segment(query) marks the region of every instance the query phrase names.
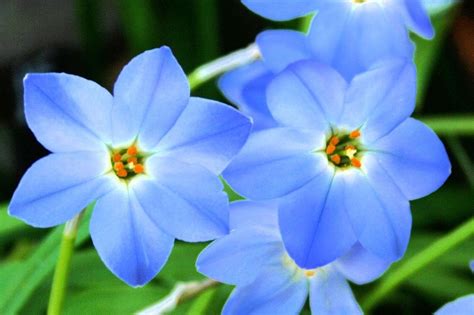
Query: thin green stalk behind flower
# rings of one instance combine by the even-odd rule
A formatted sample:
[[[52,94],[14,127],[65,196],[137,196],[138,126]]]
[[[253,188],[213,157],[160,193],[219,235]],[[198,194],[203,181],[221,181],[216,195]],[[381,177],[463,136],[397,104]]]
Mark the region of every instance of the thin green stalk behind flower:
[[[472,218],[450,233],[443,237],[421,252],[413,257],[401,263],[399,266],[382,278],[380,282],[368,296],[368,298],[362,304],[363,309],[367,312],[371,311],[376,306],[387,296],[396,289],[404,282],[438,258],[462,243],[474,237],[474,218]]]

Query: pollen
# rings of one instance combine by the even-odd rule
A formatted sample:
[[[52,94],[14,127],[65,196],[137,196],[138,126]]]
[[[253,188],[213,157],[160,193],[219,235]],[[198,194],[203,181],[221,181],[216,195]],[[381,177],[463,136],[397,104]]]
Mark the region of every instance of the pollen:
[[[131,156],[137,155],[138,151],[136,146],[133,145],[131,146],[127,149],[127,154],[129,155],[133,155]]]
[[[332,155],[330,159],[331,159],[331,160],[334,164],[339,165],[341,163],[341,159],[340,155],[336,154],[334,155]]]
[[[112,158],[113,162],[117,162],[121,161],[122,157],[119,153],[115,153]]]
[[[361,134],[359,130],[355,130],[353,131],[349,134],[349,138],[351,139],[355,139],[359,137],[360,137]]]
[[[128,176],[128,172],[124,169],[121,169],[116,172],[116,173],[118,177],[124,178]]]
[[[141,153],[136,145],[132,145],[126,148],[116,149],[112,150],[111,155],[111,159],[113,171],[115,172],[116,176],[124,180],[128,180],[132,179],[136,175],[145,173],[145,164],[146,154]]]
[[[329,155],[334,153],[336,149],[336,146],[334,144],[330,143],[327,147],[326,149],[326,153]]]
[[[316,273],[316,271],[314,270],[305,270],[304,273],[306,277],[313,277]]]
[[[327,138],[326,147],[324,150],[327,156],[328,161],[339,170],[344,170],[353,167],[361,168],[361,159],[364,150],[359,139],[361,133],[358,129],[351,132],[346,132],[335,129],[334,128],[331,136]]]
[[[140,164],[136,164],[135,166],[134,164],[134,172],[137,174],[143,173],[144,171],[144,166]]]
[[[361,163],[360,160],[359,160],[356,158],[352,158],[351,161],[351,165],[357,168],[360,168],[361,167]]]

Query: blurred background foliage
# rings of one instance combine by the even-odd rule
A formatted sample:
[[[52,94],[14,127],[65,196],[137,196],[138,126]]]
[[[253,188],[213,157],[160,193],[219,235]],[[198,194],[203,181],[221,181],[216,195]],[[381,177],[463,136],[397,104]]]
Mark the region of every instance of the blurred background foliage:
[[[47,153],[35,140],[24,121],[22,98],[22,79],[26,72],[46,72],[53,71],[73,73],[96,81],[110,89],[123,65],[133,56],[147,49],[167,45],[171,47],[187,73],[201,64],[229,52],[247,46],[261,30],[272,28],[299,28],[305,21],[277,23],[264,20],[246,10],[239,0],[48,0],[40,1],[18,0],[1,0],[0,5],[0,266],[0,314],[43,314],[46,308],[62,227],[47,230],[34,229],[8,216],[6,210],[8,201],[20,177],[32,162]],[[416,60],[419,74],[418,117],[463,117],[442,123],[442,138],[453,162],[453,173],[445,186],[433,195],[412,203],[414,221],[412,238],[406,258],[412,256],[472,216],[474,211],[474,165],[472,159],[474,143],[471,135],[460,135],[455,131],[464,125],[473,125],[474,82],[474,2],[466,2],[431,12],[437,32],[436,40],[429,42],[413,36],[417,44]],[[78,251],[74,254],[65,314],[130,314],[155,303],[170,292],[177,282],[204,279],[194,269],[195,259],[205,244],[177,244],[169,262],[157,278],[144,288],[136,289],[130,288],[114,277],[101,262],[88,238],[87,215],[81,226],[77,242]],[[474,292],[473,276],[468,267],[469,260],[474,258],[474,243],[471,239],[434,262],[412,277],[374,309],[374,314],[430,314],[444,303],[462,295]],[[210,289],[195,299],[181,304],[172,314],[218,314],[232,287],[221,285]],[[193,94],[225,100],[211,81]],[[358,299],[363,300],[374,284],[354,288]],[[238,197],[229,191],[232,199]],[[307,306],[303,313],[309,314]]]

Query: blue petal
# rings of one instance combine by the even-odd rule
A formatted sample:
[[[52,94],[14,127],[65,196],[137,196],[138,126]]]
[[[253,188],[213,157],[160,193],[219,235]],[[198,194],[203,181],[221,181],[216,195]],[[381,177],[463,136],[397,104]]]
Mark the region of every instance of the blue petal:
[[[327,159],[310,151],[319,146],[318,142],[324,142],[324,136],[318,141],[312,133],[304,133],[286,128],[276,128],[253,133],[240,153],[222,174],[231,187],[240,194],[251,199],[262,200],[283,196],[297,189],[309,181],[320,172],[320,169],[327,166]]]
[[[90,203],[112,189],[116,183],[114,176],[106,176],[105,174],[111,167],[108,154],[103,152],[83,152],[79,153],[60,153],[48,155],[35,163],[31,166],[21,180],[13,196],[9,209],[9,214],[37,227],[51,227],[65,222],[81,211]]]
[[[364,284],[373,281],[382,275],[390,266],[391,262],[383,260],[367,251],[358,243],[345,255],[335,262],[337,270],[347,279],[358,284]]]
[[[299,314],[304,305],[308,295],[308,287],[306,279],[297,274],[293,274],[287,269],[282,266],[274,266],[276,267],[268,268],[257,277],[255,281],[249,285],[236,288],[231,295],[226,303],[222,312],[223,315],[238,315],[279,314]]]
[[[279,223],[282,236],[286,248],[289,254],[300,267],[310,269],[328,264],[348,251],[357,240],[343,204],[344,198],[343,186],[341,182],[341,176],[334,176],[333,171],[328,168],[317,177],[299,190],[282,199],[279,209]]]
[[[198,271],[209,277],[228,284],[239,285],[246,285],[252,282],[260,273],[265,266],[276,265],[281,265],[284,257],[285,251],[278,234],[271,230],[254,226],[250,227],[233,230],[230,234],[215,241],[204,250],[199,256],[196,264]]]
[[[258,35],[256,41],[266,66],[274,72],[277,73],[285,69],[289,65],[294,62],[311,58],[311,52],[307,46],[307,40],[305,35],[300,32],[289,30],[271,30],[269,31],[264,31]]]
[[[310,306],[313,314],[329,315],[338,314],[349,314],[353,315],[358,314],[363,314],[355,298],[349,285],[341,274],[340,274],[333,268],[329,266],[316,271],[316,274],[310,279]]]
[[[409,118],[401,124],[389,134],[371,145],[371,150],[375,150],[374,157],[387,172],[388,176],[392,179],[407,198],[411,200],[423,197],[437,190],[446,180],[451,172],[451,165],[445,147],[435,133],[428,127],[415,119]]]
[[[26,118],[29,126],[39,141],[49,150],[55,152],[94,151],[103,150],[110,139],[110,115],[112,107],[112,96],[104,89],[95,83],[79,77],[65,74],[50,73],[48,74],[28,74],[24,80],[24,97]]]
[[[434,29],[432,25],[428,14],[421,1],[419,0],[399,0],[401,3],[402,14],[404,14],[405,21],[409,27],[416,33],[421,36],[427,39],[431,39],[434,37],[435,33]]]
[[[267,99],[269,108],[274,118],[283,125],[299,128],[309,129],[313,129],[325,132],[330,129],[330,124],[338,118],[342,112],[345,90],[347,85],[345,81],[336,71],[329,67],[312,61],[302,61],[291,65],[274,79],[269,85],[267,91]]]
[[[288,20],[303,16],[308,14],[315,10],[317,1],[313,0],[282,0],[278,1],[258,0],[242,0],[243,4],[256,13],[266,18],[278,21]]]
[[[271,115],[266,102],[266,88],[269,82],[273,79],[274,75],[266,66],[263,61],[258,61],[241,67],[235,70],[228,72],[221,77],[218,82],[219,87],[227,99],[228,99],[239,108],[241,112],[253,119],[253,131],[275,127],[277,124]]]
[[[389,58],[399,57],[411,59],[413,55],[413,45],[410,40],[402,18],[398,12],[386,6],[382,6],[376,0],[354,6],[350,0],[322,8],[313,20],[309,35],[309,39],[315,58],[334,67],[348,80],[358,73],[365,71],[376,62]]]
[[[143,210],[133,193],[124,185],[98,200],[91,219],[90,230],[93,243],[105,265],[118,277],[131,286],[141,286],[152,280],[161,269],[167,260],[174,244],[174,238],[160,229],[154,224]]]
[[[346,211],[350,218],[353,227],[362,246],[370,252],[384,260],[393,261],[400,259],[404,254],[408,243],[411,229],[411,216],[409,202],[395,184],[388,179],[382,166],[378,165],[371,154],[365,154],[362,160],[362,170],[351,170],[345,171],[344,182],[345,192],[343,197]]]
[[[231,231],[233,229],[245,228],[255,226],[260,227],[265,226],[275,230],[279,235],[278,228],[278,212],[277,203],[275,200],[267,201],[249,201],[245,200],[231,203],[230,208],[229,223]]]
[[[142,53],[125,66],[118,78],[114,88],[114,105],[112,125],[114,133],[114,141],[116,145],[129,143],[139,136],[140,146],[146,150],[153,148],[165,134],[169,131],[189,102],[190,89],[186,76],[168,46]]]
[[[218,177],[202,167],[181,162],[167,158],[153,157],[146,162],[145,167],[150,176],[140,178],[131,182],[130,187],[135,193],[143,209],[153,221],[165,231],[176,238],[190,242],[209,241],[228,233],[228,202],[227,195],[222,191],[223,187]]]
[[[474,293],[466,296],[459,298],[445,305],[440,309],[433,314],[437,315],[472,315],[474,308]]]
[[[240,150],[247,140],[251,127],[251,120],[231,107],[224,104],[209,100],[198,98],[191,98],[189,105],[170,131],[162,140],[155,149],[169,157],[177,159],[186,163],[197,164],[205,167],[216,174],[220,174],[230,161]]]
[[[387,134],[407,118],[408,118],[413,111],[415,106],[416,92],[416,71],[412,62],[408,60],[400,60],[396,59],[386,62],[380,63],[371,70],[355,77],[350,86],[346,95],[344,113],[340,121],[340,125],[344,125],[350,130],[361,128],[362,138],[362,142],[366,145]]]

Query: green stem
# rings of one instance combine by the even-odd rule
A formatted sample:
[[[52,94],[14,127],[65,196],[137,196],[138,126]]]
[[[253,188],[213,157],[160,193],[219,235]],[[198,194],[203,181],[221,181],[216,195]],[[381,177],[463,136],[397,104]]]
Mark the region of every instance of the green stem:
[[[59,255],[55,270],[51,292],[48,307],[48,315],[57,315],[61,314],[64,303],[69,271],[79,224],[83,213],[82,212],[66,223],[61,243]]]
[[[400,264],[398,268],[394,269],[391,273],[387,274],[368,296],[362,305],[363,308],[367,313],[383,300],[383,298],[393,291],[405,281],[412,276],[435,260],[439,257],[451,250],[463,242],[474,236],[474,218],[471,218],[456,229],[443,237],[418,254]]]
[[[246,48],[239,50],[210,62],[199,67],[190,74],[188,76],[191,89],[193,90],[210,80],[226,72],[250,63],[256,60],[260,57],[260,53],[256,45],[252,44]]]
[[[420,120],[431,127],[437,134],[442,135],[447,135],[451,136],[458,135],[470,136],[474,135],[474,115],[467,113],[469,114],[458,115],[456,116],[420,117]]]

